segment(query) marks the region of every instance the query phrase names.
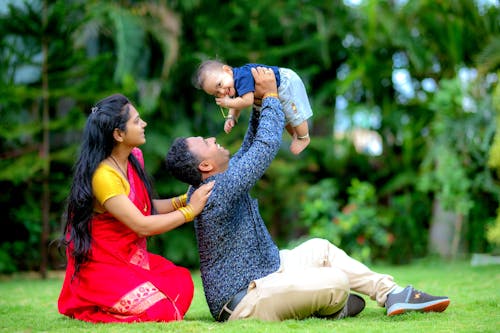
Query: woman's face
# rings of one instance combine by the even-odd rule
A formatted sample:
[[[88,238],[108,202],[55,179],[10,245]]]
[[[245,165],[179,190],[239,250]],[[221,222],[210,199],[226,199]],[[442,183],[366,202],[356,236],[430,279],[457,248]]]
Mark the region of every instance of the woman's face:
[[[139,113],[132,104],[128,104],[129,112],[129,119],[126,124],[126,128],[125,132],[122,132],[123,139],[123,143],[125,143],[133,147],[140,146],[146,142],[145,133],[145,128],[147,125],[147,123],[141,119]]]

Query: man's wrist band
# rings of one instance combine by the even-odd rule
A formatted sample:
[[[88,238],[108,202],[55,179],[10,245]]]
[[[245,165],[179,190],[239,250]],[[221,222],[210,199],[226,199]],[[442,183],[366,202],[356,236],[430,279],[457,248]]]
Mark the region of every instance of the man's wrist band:
[[[262,99],[263,100],[268,97],[273,97],[277,98],[280,96],[276,93],[265,93]]]

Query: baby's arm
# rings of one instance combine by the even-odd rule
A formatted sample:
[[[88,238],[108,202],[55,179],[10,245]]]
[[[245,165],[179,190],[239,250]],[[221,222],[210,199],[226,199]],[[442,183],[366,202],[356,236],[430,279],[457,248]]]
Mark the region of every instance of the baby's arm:
[[[240,115],[240,110],[232,108],[230,109],[229,109],[227,118],[226,119],[224,126],[224,130],[226,133],[230,133],[232,129],[236,124]]]
[[[227,108],[232,108],[241,110],[242,109],[252,106],[254,101],[254,94],[253,92],[249,92],[239,97],[232,98],[226,95],[226,96],[218,98],[215,99],[217,104],[218,105]]]
[[[236,123],[237,123],[241,112],[241,110],[232,108],[228,110],[228,116],[232,116],[228,118],[233,118]]]

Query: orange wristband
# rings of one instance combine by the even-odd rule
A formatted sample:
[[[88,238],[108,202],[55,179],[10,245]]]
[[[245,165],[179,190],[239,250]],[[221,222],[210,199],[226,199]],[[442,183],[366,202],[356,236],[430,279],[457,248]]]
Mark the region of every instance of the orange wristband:
[[[265,93],[262,99],[263,100],[268,97],[273,97],[277,98],[280,96],[276,93]]]

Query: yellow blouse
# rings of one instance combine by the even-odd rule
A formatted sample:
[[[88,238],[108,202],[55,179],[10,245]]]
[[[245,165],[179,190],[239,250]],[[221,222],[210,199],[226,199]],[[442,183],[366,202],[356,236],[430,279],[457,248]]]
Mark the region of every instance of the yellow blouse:
[[[101,163],[96,170],[92,178],[92,186],[93,194],[96,199],[94,205],[94,211],[98,213],[102,213],[106,211],[103,205],[108,199],[121,194],[129,195],[130,191],[130,186],[127,180],[119,172],[109,165],[104,163]]]

